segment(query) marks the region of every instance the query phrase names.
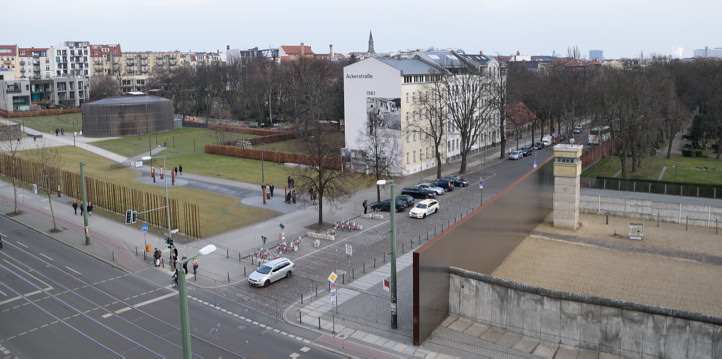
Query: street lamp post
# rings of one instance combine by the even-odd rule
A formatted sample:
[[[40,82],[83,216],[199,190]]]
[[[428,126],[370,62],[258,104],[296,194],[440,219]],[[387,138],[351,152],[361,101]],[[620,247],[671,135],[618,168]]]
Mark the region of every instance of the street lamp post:
[[[378,180],[376,185],[383,186],[389,183],[390,195],[390,245],[390,298],[391,320],[391,329],[398,329],[397,302],[397,284],[396,261],[396,242],[395,219],[396,207],[395,203],[394,184],[393,180]]]
[[[187,265],[188,262],[200,256],[208,255],[216,250],[216,245],[210,244],[198,250],[200,251],[196,255],[185,260],[180,266],[176,266],[176,274],[178,278],[178,287],[180,311],[181,330],[183,354],[183,359],[192,359],[191,339],[190,328],[190,322],[187,299],[185,273],[184,269]]]

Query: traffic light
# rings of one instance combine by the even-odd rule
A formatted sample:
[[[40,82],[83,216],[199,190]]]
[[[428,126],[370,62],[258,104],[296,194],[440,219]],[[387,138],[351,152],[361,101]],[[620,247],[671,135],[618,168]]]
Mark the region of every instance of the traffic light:
[[[168,247],[169,248],[173,248],[174,244],[173,241],[174,240],[170,238],[166,238],[166,243]]]
[[[133,224],[137,222],[138,212],[133,210],[132,212],[131,210],[131,223],[133,223]]]
[[[129,210],[126,211],[125,216],[125,224],[131,224],[132,222],[132,213],[133,211],[129,209]]]

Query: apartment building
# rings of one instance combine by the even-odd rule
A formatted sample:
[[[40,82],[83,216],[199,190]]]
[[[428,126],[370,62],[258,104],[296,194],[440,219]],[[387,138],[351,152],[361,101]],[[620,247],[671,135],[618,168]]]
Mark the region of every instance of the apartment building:
[[[51,57],[49,55],[49,48],[38,48],[33,47],[29,48],[18,48],[18,67],[19,79],[41,80],[46,80],[54,77],[53,64]]]
[[[54,68],[55,76],[62,77],[70,76],[83,77],[90,77],[93,75],[91,66],[90,55],[90,44],[86,41],[66,41],[62,47],[54,48],[50,47],[50,55],[54,60]]]
[[[94,75],[104,75],[116,78],[120,78],[121,74],[121,64],[122,52],[120,44],[95,44],[90,45],[91,71]]]
[[[178,51],[158,52],[144,51],[146,52],[123,52],[120,64],[120,70],[121,90],[124,92],[141,91],[145,91],[149,80],[152,74],[157,71],[173,71],[181,67],[186,66],[209,65],[221,61],[220,52],[182,52]]]
[[[233,63],[247,63],[260,58],[264,58],[273,62],[279,62],[279,48],[272,48],[260,49],[256,47],[245,50],[239,49],[231,49],[229,45],[226,48],[226,52],[225,56],[226,62]]]
[[[393,155],[391,172],[396,175],[408,175],[434,167],[436,163],[432,140],[416,129],[414,124],[423,124],[421,118],[424,112],[423,101],[442,74],[463,76],[464,71],[471,68],[486,71],[499,71],[499,64],[494,60],[482,55],[467,55],[460,52],[448,51],[405,52],[394,57],[372,57],[344,67],[344,92],[345,136],[346,150],[351,156],[351,162],[357,169],[366,157],[368,132],[376,130],[391,141],[385,141],[388,147],[385,153]],[[442,158],[446,163],[460,154],[460,133],[451,123],[442,142],[446,145],[441,147]],[[477,143],[473,144],[472,151],[499,141],[498,118],[485,128]]]
[[[0,72],[6,73],[11,72],[13,73],[12,77],[14,78],[17,77],[17,45],[0,45]],[[5,76],[10,77],[10,74]]]

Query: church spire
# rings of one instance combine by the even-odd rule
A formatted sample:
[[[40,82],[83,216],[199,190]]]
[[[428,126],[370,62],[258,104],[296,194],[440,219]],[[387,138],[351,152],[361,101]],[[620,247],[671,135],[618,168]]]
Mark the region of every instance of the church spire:
[[[375,54],[374,46],[374,42],[372,32],[370,31],[369,33],[368,48],[367,52],[370,54]]]

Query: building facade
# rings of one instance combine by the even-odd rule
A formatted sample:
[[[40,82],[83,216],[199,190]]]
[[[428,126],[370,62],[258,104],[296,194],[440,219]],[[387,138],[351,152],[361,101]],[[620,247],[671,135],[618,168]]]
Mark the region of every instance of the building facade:
[[[18,64],[19,74],[18,78],[22,79],[39,80],[46,80],[54,77],[53,67],[54,65],[50,56],[49,55],[49,48],[31,48],[18,48]]]
[[[17,45],[0,45],[0,72],[4,73],[5,77],[11,78],[10,77],[14,78],[18,77],[16,71],[18,71],[17,57],[18,53],[17,49]],[[12,76],[8,75],[12,72]]]
[[[27,111],[30,109],[31,102],[30,95],[30,82],[26,78],[21,80],[0,80],[0,111],[10,112]]]
[[[55,76],[60,77],[74,76],[77,77],[92,77],[92,71],[90,57],[90,44],[86,41],[66,41],[62,47],[54,48],[50,47],[50,55],[54,60],[54,68]]]
[[[121,74],[121,64],[122,52],[120,44],[95,44],[90,46],[91,67],[93,75],[104,75],[116,78],[120,78]]]
[[[604,59],[604,55],[602,50],[590,50],[589,53],[589,60],[594,61],[602,62]]]
[[[719,48],[712,48],[706,47],[703,49],[698,49],[694,50],[694,57],[697,58],[722,58],[722,48],[718,47]]]
[[[432,139],[417,129],[419,125],[425,125],[423,100],[428,95],[441,74],[463,76],[462,68],[481,66],[486,71],[495,71],[499,66],[494,60],[484,57],[482,61],[461,53],[450,51],[427,51],[395,57],[372,57],[344,67],[344,100],[346,153],[350,155],[352,165],[357,168],[363,167],[363,162],[368,158],[369,146],[369,135],[375,131],[384,138],[385,153],[389,155],[390,172],[395,175],[407,175],[419,172],[436,166],[435,152]],[[443,163],[452,160],[460,154],[461,148],[459,131],[449,123],[440,150]],[[499,141],[498,118],[489,123],[472,147],[472,151]]]

